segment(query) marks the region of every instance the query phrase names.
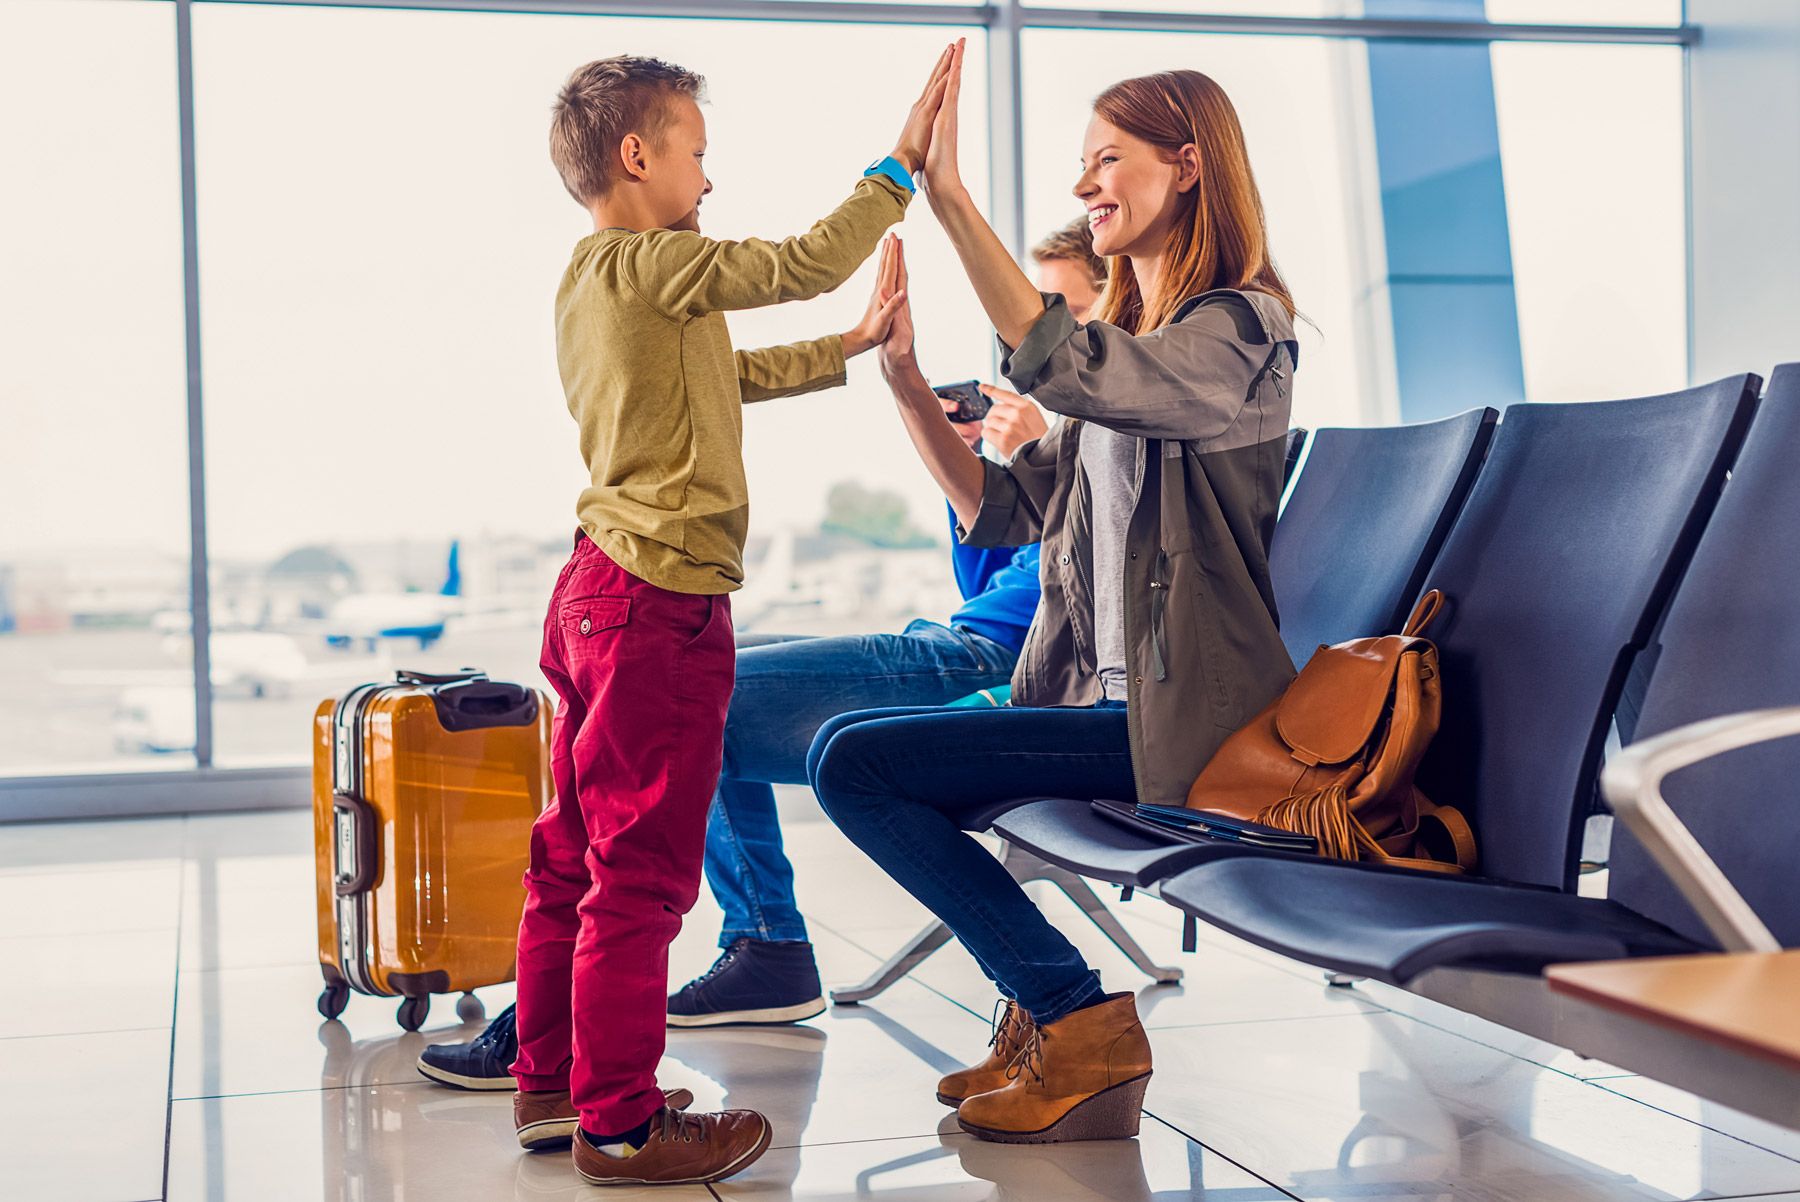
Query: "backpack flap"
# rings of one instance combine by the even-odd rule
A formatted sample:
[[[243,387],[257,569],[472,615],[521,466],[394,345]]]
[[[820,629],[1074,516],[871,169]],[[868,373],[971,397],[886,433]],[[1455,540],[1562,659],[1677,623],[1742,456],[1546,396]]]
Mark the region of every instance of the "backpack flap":
[[[1360,759],[1389,703],[1402,656],[1414,640],[1401,636],[1385,636],[1320,647],[1277,702],[1275,728],[1295,760],[1308,767],[1346,763]]]

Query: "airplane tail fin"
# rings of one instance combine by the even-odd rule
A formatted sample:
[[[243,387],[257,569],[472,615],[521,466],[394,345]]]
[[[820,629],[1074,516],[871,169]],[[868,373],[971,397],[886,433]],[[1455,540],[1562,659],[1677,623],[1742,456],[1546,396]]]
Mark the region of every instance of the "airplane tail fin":
[[[449,549],[445,581],[440,589],[440,596],[456,597],[462,595],[462,579],[460,567],[460,540],[452,540]]]

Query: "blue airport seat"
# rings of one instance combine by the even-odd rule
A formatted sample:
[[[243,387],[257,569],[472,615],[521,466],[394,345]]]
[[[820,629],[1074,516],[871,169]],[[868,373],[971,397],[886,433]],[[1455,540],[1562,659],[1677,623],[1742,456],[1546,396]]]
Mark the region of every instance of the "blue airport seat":
[[[1301,477],[1297,479],[1271,540],[1270,568],[1284,642],[1298,668],[1319,645],[1400,629],[1420,591],[1424,575],[1443,544],[1487,454],[1498,414],[1484,407],[1439,421],[1394,427],[1329,429],[1318,432]]]
[[[1400,629],[1487,453],[1497,415],[1485,407],[1440,421],[1395,427],[1327,429],[1312,435],[1312,450],[1294,484],[1272,539],[1271,574],[1285,641],[1297,663],[1305,660],[1318,645]],[[1168,845],[1123,829],[1093,813],[1088,799],[1037,799],[1014,805],[993,829],[1047,861],[1115,884],[1143,886],[1210,855],[1210,849],[1184,844]]]
[[[1291,427],[1288,431],[1285,449],[1283,475],[1284,487],[1292,478],[1297,467],[1309,437],[1309,432],[1304,427]]]
[[[1535,973],[1550,963],[1717,951],[1712,934],[1631,833],[1615,826],[1607,899],[1591,899],[1502,884],[1431,879],[1414,873],[1333,870],[1323,863],[1216,862],[1165,880],[1161,895],[1189,912],[1260,945],[1325,967],[1403,985],[1429,968],[1452,967]],[[1662,623],[1662,651],[1647,685],[1638,736],[1646,738],[1695,722],[1745,710],[1800,704],[1800,476],[1795,460],[1800,441],[1800,364],[1778,368],[1740,456]],[[1800,776],[1800,741],[1787,739],[1720,755],[1668,777],[1662,790],[1675,812],[1784,947],[1800,945],[1800,893],[1793,889],[1793,866],[1800,855],[1800,806],[1793,801],[1792,782]]]

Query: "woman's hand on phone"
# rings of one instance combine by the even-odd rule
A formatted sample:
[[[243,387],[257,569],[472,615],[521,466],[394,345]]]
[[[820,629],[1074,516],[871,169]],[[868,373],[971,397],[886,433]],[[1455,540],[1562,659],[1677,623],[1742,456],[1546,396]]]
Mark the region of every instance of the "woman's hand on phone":
[[[1009,459],[1026,443],[1042,437],[1048,430],[1048,424],[1036,405],[1020,395],[998,387],[984,384],[978,387],[993,403],[979,429],[979,436]]]

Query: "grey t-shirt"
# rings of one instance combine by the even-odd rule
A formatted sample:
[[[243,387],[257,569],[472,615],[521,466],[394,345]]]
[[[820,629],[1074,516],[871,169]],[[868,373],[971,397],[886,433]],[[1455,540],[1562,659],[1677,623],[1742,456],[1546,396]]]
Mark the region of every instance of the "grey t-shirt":
[[[1079,458],[1089,481],[1092,499],[1094,610],[1097,671],[1106,700],[1128,699],[1124,614],[1126,536],[1135,501],[1138,448],[1141,440],[1089,422],[1080,428]]]

